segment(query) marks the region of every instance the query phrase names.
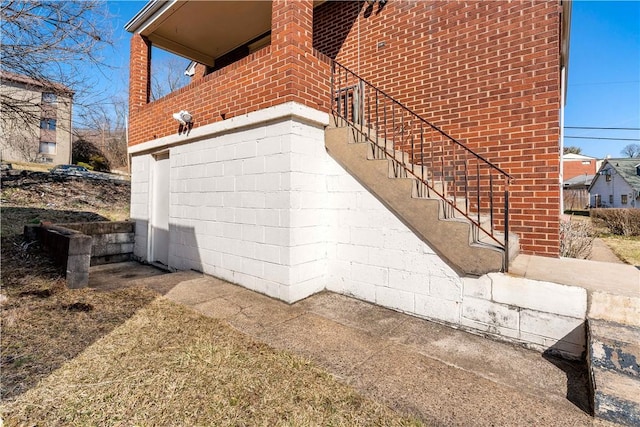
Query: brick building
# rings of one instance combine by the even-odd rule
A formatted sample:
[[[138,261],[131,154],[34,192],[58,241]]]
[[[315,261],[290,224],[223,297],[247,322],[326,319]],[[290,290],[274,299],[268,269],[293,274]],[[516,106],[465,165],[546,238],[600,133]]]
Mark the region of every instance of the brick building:
[[[0,93],[2,97],[3,114],[0,123],[1,128],[0,147],[2,160],[15,161],[35,161],[49,163],[53,165],[71,163],[72,139],[71,135],[73,91],[61,84],[33,79],[23,75],[2,71],[0,75]]]
[[[504,269],[517,252],[557,258],[559,251],[560,179],[560,118],[564,99],[570,5],[563,1],[467,2],[393,0],[340,2],[275,0],[235,2],[150,2],[125,26],[131,34],[129,151],[132,157],[132,219],[136,219],[136,256],[177,269],[197,269],[292,303],[325,288],[421,316],[485,331],[488,324],[465,308],[464,278]],[[198,63],[190,84],[154,102],[149,102],[152,44]],[[188,112],[192,122],[180,123],[173,118],[180,111]],[[523,332],[499,332],[529,342]]]
[[[563,180],[566,181],[579,176],[589,175],[594,176],[599,167],[601,162],[600,162],[595,158],[578,154],[569,153],[563,155],[562,159],[563,173]]]

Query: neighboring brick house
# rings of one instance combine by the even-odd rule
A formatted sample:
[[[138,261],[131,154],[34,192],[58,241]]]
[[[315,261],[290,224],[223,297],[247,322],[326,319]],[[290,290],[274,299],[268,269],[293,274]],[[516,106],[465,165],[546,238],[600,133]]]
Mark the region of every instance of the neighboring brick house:
[[[595,158],[579,154],[568,153],[563,155],[562,159],[563,175],[563,182],[579,176],[590,175],[594,175],[601,163]]]
[[[339,2],[274,0],[234,2],[149,2],[125,27],[131,33],[129,149],[132,171],[131,218],[136,221],[136,256],[175,269],[197,269],[291,303],[326,288],[410,313],[543,346],[548,342],[523,331],[511,304],[498,304],[479,288],[473,291],[465,278],[507,267],[512,247],[526,254],[557,257],[559,252],[560,182],[560,113],[564,103],[570,6],[562,1],[470,2],[392,0]],[[151,45],[196,61],[191,84],[150,103]],[[491,326],[486,314],[493,306],[505,311],[509,325]],[[172,117],[183,109],[193,117],[186,128]]]
[[[630,208],[640,208],[640,158],[626,158],[614,159],[610,158],[604,160],[602,165],[589,188],[590,204],[593,207]]]
[[[3,111],[1,123],[2,131],[0,138],[0,144],[2,160],[13,161],[35,161],[49,163],[53,165],[70,163],[72,146],[71,127],[71,118],[73,91],[57,83],[38,81],[28,77],[2,71],[0,75],[0,93],[2,97]],[[4,105],[18,106],[16,108],[8,108]]]

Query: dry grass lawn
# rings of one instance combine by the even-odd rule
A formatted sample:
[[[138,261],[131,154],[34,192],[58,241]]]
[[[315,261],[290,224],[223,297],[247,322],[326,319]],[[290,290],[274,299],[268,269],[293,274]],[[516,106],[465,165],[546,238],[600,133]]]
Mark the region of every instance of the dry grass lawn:
[[[640,236],[625,236],[605,235],[600,237],[619,258],[626,263],[636,266],[640,266]]]
[[[94,187],[82,181],[68,181],[64,187],[54,183],[25,180],[22,185],[2,186],[2,198],[1,343],[1,414],[5,426],[168,425],[264,426],[281,425],[303,426],[312,425],[420,425],[419,421],[405,417],[376,402],[362,398],[354,391],[302,358],[260,344],[217,320],[207,318],[172,302],[143,287],[100,292],[91,289],[67,290],[58,268],[33,245],[24,245],[19,234],[25,224],[46,220],[70,222],[122,217],[129,200],[113,193],[109,203],[99,181]]]
[[[287,425],[299,426],[322,425],[344,426],[363,425],[417,425],[415,421],[400,417],[382,405],[366,400],[305,360],[254,342],[247,337],[214,319],[206,318],[188,309],[159,297],[131,318],[4,408],[8,426],[24,424],[51,425],[260,425],[268,426]]]

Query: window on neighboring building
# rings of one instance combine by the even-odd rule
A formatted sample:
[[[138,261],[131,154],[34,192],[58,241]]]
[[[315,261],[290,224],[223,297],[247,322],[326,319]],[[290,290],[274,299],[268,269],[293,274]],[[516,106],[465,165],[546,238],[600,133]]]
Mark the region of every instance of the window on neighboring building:
[[[42,94],[42,102],[48,104],[53,104],[57,102],[57,95],[54,93],[49,92],[45,92],[43,93]]]
[[[44,154],[56,154],[56,143],[54,142],[49,142],[41,141],[39,147],[39,153]]]
[[[613,205],[614,201],[614,197],[611,193],[609,196],[609,204],[612,205]]]
[[[56,119],[42,119],[40,124],[40,128],[46,130],[55,130],[56,128]]]
[[[623,194],[622,196],[621,194],[621,204],[622,204],[626,205],[628,202],[628,196],[627,194]]]
[[[585,165],[589,165],[592,163],[589,161],[582,161],[582,164]]]

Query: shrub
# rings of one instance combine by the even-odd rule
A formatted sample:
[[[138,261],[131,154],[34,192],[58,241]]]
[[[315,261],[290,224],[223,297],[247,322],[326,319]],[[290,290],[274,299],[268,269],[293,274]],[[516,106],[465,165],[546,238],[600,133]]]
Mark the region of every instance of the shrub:
[[[109,172],[110,170],[110,165],[108,160],[103,156],[96,155],[92,155],[90,158],[90,163],[92,166],[94,170],[98,171]]]
[[[87,163],[81,161],[76,164],[79,166],[80,166],[84,167],[89,170],[93,170],[93,166]]]
[[[590,215],[593,221],[605,225],[613,235],[636,236],[640,235],[640,209],[625,209],[611,208],[603,209],[599,208],[590,210]]]
[[[595,233],[593,228],[589,222],[583,221],[561,220],[560,225],[560,255],[563,257],[587,259],[591,254]]]

